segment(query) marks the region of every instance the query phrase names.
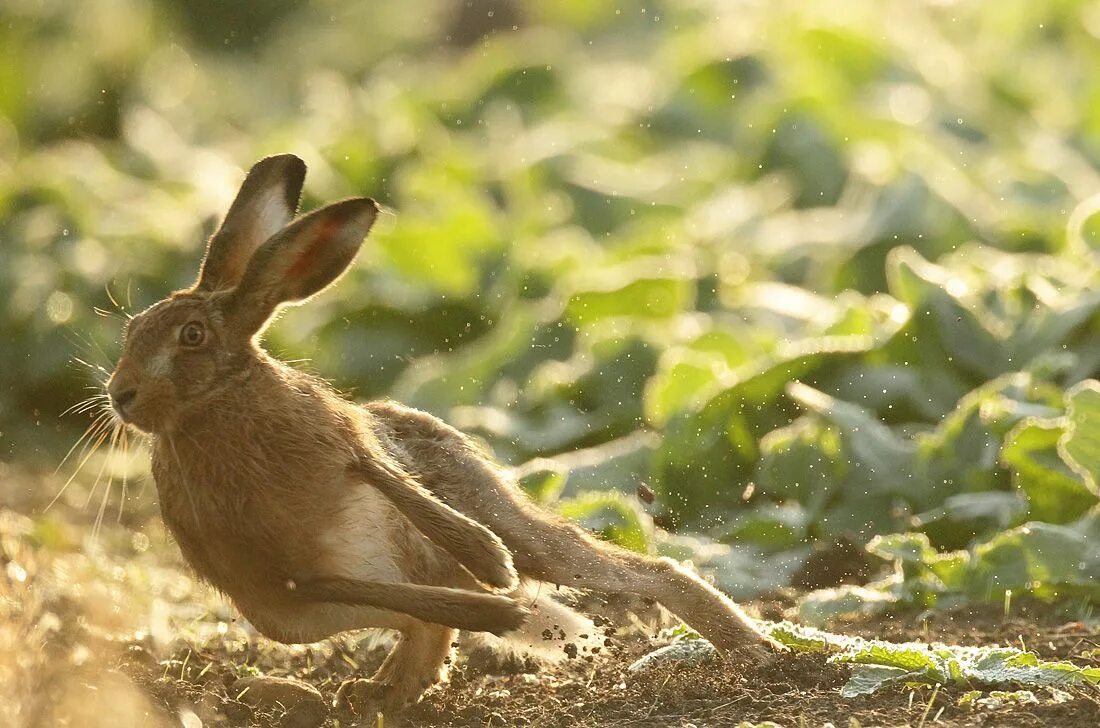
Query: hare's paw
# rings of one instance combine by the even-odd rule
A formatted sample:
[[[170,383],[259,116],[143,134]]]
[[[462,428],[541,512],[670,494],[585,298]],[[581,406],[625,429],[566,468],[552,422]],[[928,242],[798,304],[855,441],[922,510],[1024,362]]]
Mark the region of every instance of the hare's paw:
[[[463,628],[473,631],[482,631],[501,636],[522,626],[530,612],[516,600],[504,596],[487,594],[480,597],[477,608],[467,612],[467,625]]]
[[[787,651],[785,647],[770,638],[747,628],[737,620],[736,626],[732,625],[730,629],[707,630],[711,633],[705,635],[715,648],[727,659],[750,664],[761,664],[770,659],[775,653]]]
[[[337,690],[335,701],[335,708],[339,711],[358,716],[369,716],[378,712],[391,712],[405,705],[395,706],[388,693],[388,686],[380,682],[369,679],[350,679],[343,682]]]
[[[418,685],[391,684],[371,679],[360,678],[345,680],[337,690],[335,706],[338,711],[349,713],[356,716],[372,716],[378,713],[391,714],[399,711],[418,700],[425,687]]]
[[[494,533],[479,524],[471,522],[476,528],[461,560],[464,567],[480,581],[493,589],[510,591],[518,587],[518,575],[514,567],[511,553]]]

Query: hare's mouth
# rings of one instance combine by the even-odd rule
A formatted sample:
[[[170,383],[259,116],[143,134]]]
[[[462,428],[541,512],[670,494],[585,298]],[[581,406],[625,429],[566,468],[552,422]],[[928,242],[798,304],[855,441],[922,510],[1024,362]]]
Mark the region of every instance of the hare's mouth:
[[[129,426],[144,432],[150,432],[151,429],[147,421],[148,407],[143,407],[136,388],[130,388],[118,391],[109,391],[111,409],[114,414],[116,421],[125,426]]]
[[[129,403],[123,404],[112,402],[111,405],[115,420],[124,427],[129,427],[147,434],[151,434],[153,429],[139,410]]]

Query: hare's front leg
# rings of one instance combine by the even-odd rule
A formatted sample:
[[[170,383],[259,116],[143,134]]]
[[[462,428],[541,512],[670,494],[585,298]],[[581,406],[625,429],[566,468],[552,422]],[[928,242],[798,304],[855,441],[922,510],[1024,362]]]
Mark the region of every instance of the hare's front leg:
[[[517,588],[518,580],[510,552],[489,528],[450,507],[425,488],[396,462],[380,451],[375,453],[364,451],[350,468],[367,483],[380,492],[429,540],[448,553],[480,581],[492,588],[508,591]]]
[[[385,583],[336,577],[322,577],[291,581],[294,597],[307,603],[335,604],[368,607],[390,611],[423,622],[472,631],[485,631],[500,635],[519,627],[527,617],[527,610],[514,600],[504,596],[449,587],[408,583]]]
[[[444,626],[411,621],[401,632],[398,641],[374,676],[369,679],[354,679],[346,681],[340,686],[337,695],[337,703],[357,714],[368,714],[372,709],[399,710],[408,704],[416,702],[425,690],[445,678],[453,643],[458,631]]]

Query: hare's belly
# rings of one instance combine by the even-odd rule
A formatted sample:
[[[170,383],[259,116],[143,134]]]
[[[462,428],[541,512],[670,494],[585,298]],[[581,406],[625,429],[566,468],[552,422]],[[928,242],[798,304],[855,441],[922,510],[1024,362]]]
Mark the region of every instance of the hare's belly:
[[[308,571],[311,576],[336,577],[375,582],[402,582],[410,580],[405,567],[408,560],[402,518],[387,499],[368,485],[355,481],[344,484],[333,504],[328,526],[319,529],[314,541],[316,553]],[[396,612],[360,605],[325,603],[281,603],[277,600],[250,604],[237,602],[242,614],[262,633],[268,637],[286,643],[305,643],[314,642],[345,631],[369,628],[399,628],[408,620]]]
[[[408,562],[406,525],[411,528],[389,500],[375,489],[359,481],[349,482],[331,524],[319,534],[320,558],[316,568],[319,575],[380,582],[406,582],[410,576],[402,566]]]

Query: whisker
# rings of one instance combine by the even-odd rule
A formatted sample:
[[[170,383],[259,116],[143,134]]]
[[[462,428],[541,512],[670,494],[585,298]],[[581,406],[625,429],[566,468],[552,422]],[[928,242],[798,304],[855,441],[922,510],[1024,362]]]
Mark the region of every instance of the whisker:
[[[98,510],[92,531],[92,542],[97,543],[101,532],[106,508],[108,504],[113,480],[109,477],[107,481],[105,492],[101,500],[101,504]]]
[[[100,408],[107,404],[106,398],[98,398],[93,401],[87,402],[81,405],[75,406],[61,415],[72,413],[75,414],[86,414],[97,408]]]
[[[77,402],[78,403],[72,405],[59,414],[59,418],[78,411],[85,411],[81,408],[86,408],[91,404],[95,403],[95,397],[94,395]]]
[[[72,446],[63,458],[53,473],[56,474],[60,471],[76,449],[86,438],[93,437],[96,430],[104,424],[102,421],[105,417],[109,416],[109,412],[102,412],[96,416],[78,439]]]
[[[90,407],[95,406],[98,402],[98,395],[93,395],[71,406],[62,412],[58,417],[63,417],[69,414],[86,412]]]
[[[71,358],[72,362],[79,364],[83,366],[95,374],[102,374],[108,376],[110,375],[106,368],[100,365],[95,365],[80,358],[75,356]]]
[[[93,312],[97,315],[104,318],[117,319],[118,321],[123,322],[127,320],[124,316],[115,311],[106,310],[96,306],[93,306]]]
[[[109,398],[108,394],[98,391],[100,388],[93,388],[97,390],[97,393],[71,406],[60,414],[59,417],[63,417],[69,414],[86,412],[102,402],[106,402]]]
[[[102,417],[97,426],[97,430],[101,433],[107,433],[111,424],[112,418],[112,413],[109,411],[105,411],[106,417]],[[82,458],[84,454],[88,449],[92,441],[88,440],[82,447],[79,457]]]
[[[94,544],[97,541],[102,528],[103,519],[109,500],[114,478],[109,472],[103,496],[96,517],[92,532],[92,540]],[[121,429],[116,421],[112,431],[108,456],[104,460],[104,469],[110,463],[114,455],[121,430]],[[93,487],[93,493],[98,483],[99,477]]]
[[[110,288],[110,284],[109,283],[105,285],[106,293],[111,302],[118,310],[118,311],[128,319],[132,319],[134,317],[126,311],[127,310],[122,307],[115,298]],[[129,298],[129,292],[127,297]]]
[[[144,496],[150,480],[149,478],[144,478],[144,477],[139,480],[140,484],[140,488],[135,496],[136,499],[140,501]]]
[[[109,367],[113,367],[113,360],[94,339],[89,336],[85,336],[71,328],[66,331],[66,337],[73,346],[75,348],[89,355],[96,355]],[[78,361],[94,371],[108,373],[106,368],[101,365],[94,365],[82,360]]]
[[[94,383],[83,385],[83,389],[104,394],[110,374],[105,368],[97,366],[77,357],[71,357],[68,363],[69,366],[81,372],[89,374]]]
[[[128,469],[124,467],[121,480],[121,492],[117,517],[116,522],[121,524],[124,510],[124,506],[128,496]],[[122,455],[125,465],[129,466],[129,437],[127,428],[122,428],[121,435],[121,447]]]
[[[105,457],[91,488],[89,491],[84,504],[84,508],[90,503],[107,468],[110,461],[110,457]],[[108,431],[108,451],[110,452],[113,448],[114,443],[117,437],[118,430],[117,425],[112,421],[110,429]]]
[[[85,455],[82,450],[82,458],[73,473],[46,507],[44,511],[47,511],[60,499],[69,486],[75,479],[89,459],[94,455],[109,433],[101,430],[106,423],[105,421],[99,425],[100,434],[96,437],[90,451]],[[86,443],[85,450],[88,447]]]

